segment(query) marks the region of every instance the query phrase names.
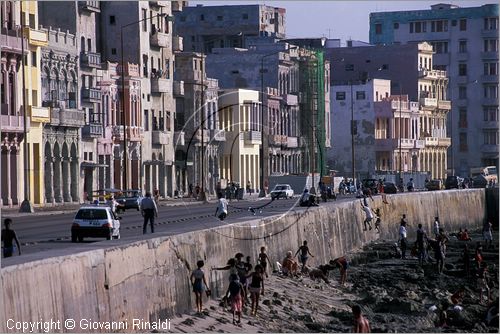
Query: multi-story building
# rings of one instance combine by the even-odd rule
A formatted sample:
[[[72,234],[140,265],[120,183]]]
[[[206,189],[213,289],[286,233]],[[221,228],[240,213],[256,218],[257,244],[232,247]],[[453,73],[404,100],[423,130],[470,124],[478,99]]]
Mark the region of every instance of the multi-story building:
[[[224,147],[224,152],[220,159],[220,167],[221,179],[239,183],[242,188],[249,183],[256,189],[261,189],[261,174],[260,145],[262,144],[261,127],[261,104],[259,98],[259,91],[242,89],[235,89],[233,90],[224,90],[220,91],[219,100],[219,128],[225,130],[227,143]]]
[[[127,160],[131,163],[127,168],[127,184],[122,187],[140,188],[149,191],[158,190],[161,196],[173,196],[175,191],[174,136],[175,105],[173,95],[173,71],[174,51],[182,51],[182,38],[172,34],[172,20],[171,1],[113,2],[101,2],[101,40],[104,59],[114,62],[123,61],[138,64],[141,80],[141,90],[140,101],[136,101],[132,104],[131,115],[126,115],[127,131]],[[121,44],[120,33],[123,33],[123,50]]]
[[[44,178],[44,199],[46,203],[79,202],[80,198],[79,184],[80,176],[80,153],[81,129],[85,124],[85,113],[80,107],[78,83],[79,73],[79,53],[77,43],[77,37],[73,34],[51,28],[47,29],[41,26],[41,30],[48,34],[48,45],[41,48],[41,94],[42,106],[50,109],[50,121],[44,124],[43,130]]]
[[[77,98],[80,103],[79,105],[85,114],[85,125],[82,127],[79,156],[84,158],[80,160],[80,187],[79,196],[80,200],[90,199],[92,191],[97,190],[99,177],[98,162],[102,153],[98,151],[97,139],[103,135],[101,95],[101,90],[97,87],[98,71],[101,67],[101,57],[99,50],[97,28],[99,23],[100,1],[50,2],[38,2],[40,21],[45,27],[56,27],[64,31],[68,31],[76,36],[78,49],[80,53],[80,61]]]
[[[272,37],[280,39],[285,37],[285,9],[262,5],[239,5],[205,6],[199,5],[195,7],[183,7],[182,10],[175,14],[175,25],[176,33],[184,37],[185,51],[192,51],[210,53],[213,48],[238,47],[246,47],[246,39],[256,37]]]
[[[365,82],[373,78],[391,79],[391,91],[389,95],[408,95],[408,101],[418,101],[420,110],[423,114],[422,131],[418,139],[424,139],[428,144],[425,149],[430,157],[431,172],[433,178],[445,178],[447,173],[446,162],[446,151],[450,144],[450,140],[446,135],[446,120],[447,114],[451,107],[451,103],[447,99],[447,90],[448,80],[446,71],[432,70],[433,56],[432,46],[427,43],[414,43],[414,44],[379,46],[348,47],[332,48],[327,50],[330,56],[331,70],[331,84],[361,81]],[[380,92],[376,91],[374,101],[379,101],[386,96]]]
[[[181,142],[175,142],[176,154],[176,163],[182,172],[184,178],[179,181],[179,189],[186,191],[185,185],[204,186],[206,191],[210,194],[214,194],[219,180],[219,158],[222,154],[225,140],[225,132],[219,128],[218,99],[218,80],[206,77],[205,64],[205,54],[190,52],[176,53],[174,91],[177,101],[175,132],[183,133],[185,141]],[[182,84],[182,94],[180,88]]]
[[[448,95],[453,102],[451,115],[448,119],[448,134],[453,143],[449,152],[449,171],[462,176],[468,176],[471,167],[498,165],[499,140],[498,133],[498,108],[499,60],[498,56],[499,46],[499,4],[489,4],[476,7],[463,8],[453,5],[440,3],[432,6],[430,10],[370,13],[370,43],[384,45],[425,41],[433,45],[435,53],[431,69],[447,71],[450,82]]]
[[[21,65],[23,48],[20,29],[21,21],[20,1],[2,1],[0,5],[1,16],[0,37],[1,50],[0,85],[0,109],[1,132],[1,148],[0,161],[2,173],[0,179],[0,195],[1,205],[6,206],[19,205],[24,198],[25,191],[23,162],[24,154],[23,144],[24,138],[24,112],[22,98],[22,69]],[[25,125],[29,128],[29,122]]]

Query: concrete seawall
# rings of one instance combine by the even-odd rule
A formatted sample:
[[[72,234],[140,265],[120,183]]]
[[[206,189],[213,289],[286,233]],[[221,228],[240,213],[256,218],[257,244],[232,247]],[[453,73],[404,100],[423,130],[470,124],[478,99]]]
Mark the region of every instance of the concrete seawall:
[[[261,246],[266,245],[272,262],[281,261],[286,251],[295,251],[303,240],[308,240],[311,251],[316,257],[311,260],[311,265],[317,265],[359,247],[379,237],[374,231],[362,232],[364,215],[360,207],[360,201],[351,202],[321,204],[319,208],[290,212],[285,216],[254,220],[239,224],[173,236],[163,236],[131,243],[121,240],[109,247],[66,256],[56,257],[2,268],[0,304],[0,332],[10,331],[6,326],[6,320],[28,321],[76,319],[77,325],[80,319],[91,319],[95,321],[130,321],[134,318],[141,318],[148,321],[167,318],[176,313],[192,309],[194,303],[188,276],[198,259],[205,259],[205,271],[213,292],[221,292],[226,285],[227,272],[210,272],[211,266],[221,266],[238,251],[255,259]],[[438,215],[446,232],[453,232],[460,227],[479,228],[486,216],[485,191],[476,189],[454,191],[412,193],[389,196],[390,205],[382,204],[379,196],[370,204],[372,208],[381,208],[382,228],[381,238],[396,240],[401,214],[406,213],[409,223],[409,240],[414,239],[417,224],[422,223],[430,233],[434,216]],[[88,332],[92,330],[81,330],[77,327],[69,332]]]

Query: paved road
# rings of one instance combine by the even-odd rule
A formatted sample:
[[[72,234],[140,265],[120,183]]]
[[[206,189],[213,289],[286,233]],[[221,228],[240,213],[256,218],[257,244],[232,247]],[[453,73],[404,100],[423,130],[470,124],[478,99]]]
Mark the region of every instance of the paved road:
[[[166,206],[160,207],[156,223],[155,232],[165,235],[170,235],[182,233],[250,220],[252,219],[285,213],[289,210],[303,210],[307,209],[298,207],[298,197],[286,200],[282,199],[269,203],[269,199],[263,199],[256,201],[234,201],[230,203],[228,218],[222,222],[215,217],[215,203],[201,204],[188,203],[184,206]],[[72,221],[76,212],[66,213],[57,212],[53,214],[21,216],[14,219],[14,227],[22,245],[23,255],[36,253],[46,250],[53,250],[51,254],[57,255],[57,251],[63,249],[66,254],[72,247],[76,250],[82,246],[92,244],[96,246],[105,239],[86,238],[83,244],[71,243],[70,232]],[[139,212],[134,210],[129,210],[122,214],[121,233],[122,238],[142,236],[142,218]],[[255,208],[270,203],[255,215],[247,209],[251,207]],[[349,196],[338,200],[339,201],[353,200]],[[22,262],[21,257],[16,258],[16,263]],[[148,233],[144,238],[150,237],[148,226]]]

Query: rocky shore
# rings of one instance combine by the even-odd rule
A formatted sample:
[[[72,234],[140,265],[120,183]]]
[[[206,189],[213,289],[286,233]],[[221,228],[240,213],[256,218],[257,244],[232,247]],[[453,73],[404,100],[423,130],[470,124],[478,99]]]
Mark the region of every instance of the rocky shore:
[[[468,242],[470,250],[472,274],[470,279],[464,277],[462,262],[462,253],[464,242],[451,237],[447,250],[446,266],[443,274],[438,275],[435,264],[429,263],[420,268],[416,258],[410,258],[405,260],[394,258],[393,241],[378,240],[347,256],[351,259],[346,286],[342,287],[338,285],[339,271],[335,270],[330,272],[331,283],[327,284],[322,281],[313,281],[307,276],[295,278],[284,277],[275,273],[267,279],[265,295],[261,297],[261,304],[257,317],[249,316],[250,311],[243,313],[241,326],[232,325],[232,313],[217,300],[205,301],[203,314],[179,315],[171,320],[171,331],[178,332],[351,332],[352,326],[351,305],[359,304],[371,325],[372,332],[485,332],[498,333],[498,317],[495,325],[488,326],[485,319],[489,304],[479,304],[479,292],[476,287],[474,252],[476,242],[481,240],[481,233],[472,233],[472,241]],[[488,265],[494,286],[491,290],[492,294],[492,302],[498,302],[498,233],[494,233],[494,249],[483,251],[484,260]],[[439,309],[452,306],[451,295],[462,287],[465,287],[465,297],[460,304],[462,311],[448,311],[448,325],[436,327]],[[432,311],[436,306],[438,311]]]

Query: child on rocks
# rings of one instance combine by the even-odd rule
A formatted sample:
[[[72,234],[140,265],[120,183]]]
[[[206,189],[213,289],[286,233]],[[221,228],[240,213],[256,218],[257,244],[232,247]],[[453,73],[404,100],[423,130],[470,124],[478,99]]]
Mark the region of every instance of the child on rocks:
[[[231,282],[230,283],[227,291],[225,295],[226,300],[230,301],[233,317],[233,325],[241,325],[241,316],[243,300],[243,288],[238,278],[238,274],[231,274],[230,277]],[[235,315],[239,316],[238,317],[238,321],[235,321]]]

